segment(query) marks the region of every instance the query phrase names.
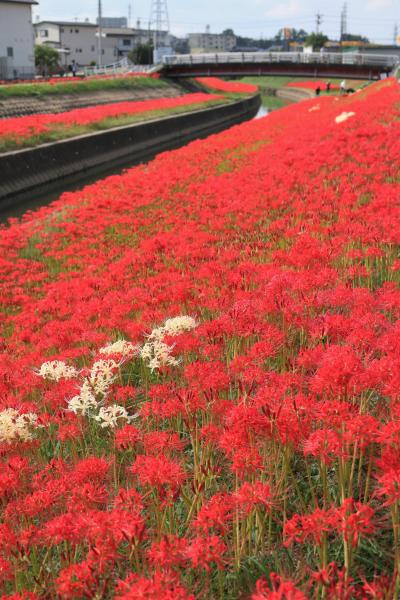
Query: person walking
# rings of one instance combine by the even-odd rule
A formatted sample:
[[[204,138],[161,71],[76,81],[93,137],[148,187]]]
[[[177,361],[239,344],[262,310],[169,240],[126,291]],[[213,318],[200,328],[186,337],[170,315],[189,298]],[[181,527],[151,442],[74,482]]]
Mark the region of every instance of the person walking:
[[[340,93],[341,95],[346,94],[346,80],[343,80],[340,84]]]
[[[72,72],[73,77],[76,77],[77,71],[77,64],[75,60],[72,60],[71,70]]]

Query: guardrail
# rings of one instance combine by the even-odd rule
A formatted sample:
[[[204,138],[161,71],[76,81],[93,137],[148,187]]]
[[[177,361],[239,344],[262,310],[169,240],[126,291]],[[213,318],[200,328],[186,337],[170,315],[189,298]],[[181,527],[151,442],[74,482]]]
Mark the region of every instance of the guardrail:
[[[119,61],[110,65],[102,66],[85,67],[83,70],[85,76],[102,75],[110,75],[117,74],[126,73],[132,70],[132,66],[126,57]]]
[[[164,67],[182,65],[195,65],[210,64],[214,65],[223,64],[244,64],[277,63],[316,64],[353,65],[394,67],[400,63],[400,58],[396,55],[381,55],[354,53],[330,53],[326,52],[310,53],[284,52],[262,52],[252,53],[230,52],[231,53],[170,55],[163,57],[163,63]]]

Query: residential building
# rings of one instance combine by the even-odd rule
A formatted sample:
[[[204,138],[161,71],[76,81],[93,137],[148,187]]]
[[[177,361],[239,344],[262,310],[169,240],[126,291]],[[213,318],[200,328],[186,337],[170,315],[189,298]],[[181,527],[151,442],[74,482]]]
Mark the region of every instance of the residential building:
[[[189,47],[192,54],[197,53],[204,53],[227,52],[232,51],[236,45],[236,36],[229,34],[213,34],[208,31],[204,33],[190,33],[188,36]]]
[[[35,75],[34,44],[34,32],[32,22],[32,5],[39,4],[34,0],[0,0],[0,79],[31,78]]]
[[[102,17],[101,20],[101,26],[107,28],[116,28],[123,29],[128,27],[128,19],[125,17]],[[97,25],[99,22],[99,18],[97,18],[96,21]]]
[[[87,21],[81,22],[59,21],[40,21],[34,25],[37,45],[45,44],[57,49],[62,57],[61,62],[66,65],[70,64],[73,59],[79,66],[87,66],[98,62],[98,25]],[[122,27],[101,27],[102,65],[112,64],[125,57],[139,44],[145,44],[154,38],[154,32],[147,29],[137,29]],[[167,32],[161,32],[161,36],[167,36]]]
[[[98,62],[98,25],[87,20],[82,22],[74,21],[42,21],[34,24],[37,45],[45,44],[59,50],[65,57],[66,64],[70,64],[74,60],[78,65],[87,66]],[[112,64],[118,60],[118,54],[113,40],[107,40],[104,30],[102,33],[102,64]]]

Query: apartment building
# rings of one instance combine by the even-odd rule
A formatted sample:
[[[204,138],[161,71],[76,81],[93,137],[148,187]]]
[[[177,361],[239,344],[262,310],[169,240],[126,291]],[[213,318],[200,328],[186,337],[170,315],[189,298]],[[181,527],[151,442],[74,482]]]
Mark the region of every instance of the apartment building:
[[[35,72],[34,47],[34,31],[32,23],[32,5],[39,4],[34,0],[0,0],[0,79],[30,78],[34,76]]]
[[[204,33],[190,33],[188,36],[188,40],[190,51],[190,53],[203,53],[226,52],[232,51],[236,45],[236,36],[228,34],[215,34],[206,32]]]
[[[62,55],[65,56],[65,61],[68,65],[74,60],[78,65],[87,66],[98,61],[98,26],[88,21],[81,22],[69,21],[41,21],[34,24],[35,32],[35,43],[38,45],[44,44],[59,50]],[[103,31],[102,38],[102,64],[111,64],[118,60],[113,40],[107,40]]]
[[[60,56],[65,57],[64,62],[69,65],[74,59],[78,65],[87,66],[98,61],[98,40],[99,30],[98,25],[87,21],[81,22],[59,21],[41,21],[34,24],[36,45],[46,44],[60,51]],[[147,43],[154,38],[154,32],[149,29],[120,27],[102,27],[101,32],[102,61],[103,65],[112,64],[125,57],[139,44]],[[160,40],[167,36],[167,32],[161,32]]]

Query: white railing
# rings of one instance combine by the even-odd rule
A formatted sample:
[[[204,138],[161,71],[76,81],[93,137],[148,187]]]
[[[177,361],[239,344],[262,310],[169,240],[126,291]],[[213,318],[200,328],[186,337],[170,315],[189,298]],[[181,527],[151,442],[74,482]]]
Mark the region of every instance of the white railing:
[[[163,64],[166,66],[185,65],[215,64],[234,64],[284,63],[309,64],[359,65],[372,66],[393,67],[399,63],[399,56],[395,55],[350,53],[330,53],[326,52],[310,53],[284,52],[260,52],[252,53],[230,52],[229,53],[172,55],[163,57]]]
[[[117,62],[113,64],[100,67],[101,66],[85,67],[83,70],[85,76],[104,75],[110,75],[117,74],[126,73],[132,70],[132,65],[125,56],[124,58]]]

